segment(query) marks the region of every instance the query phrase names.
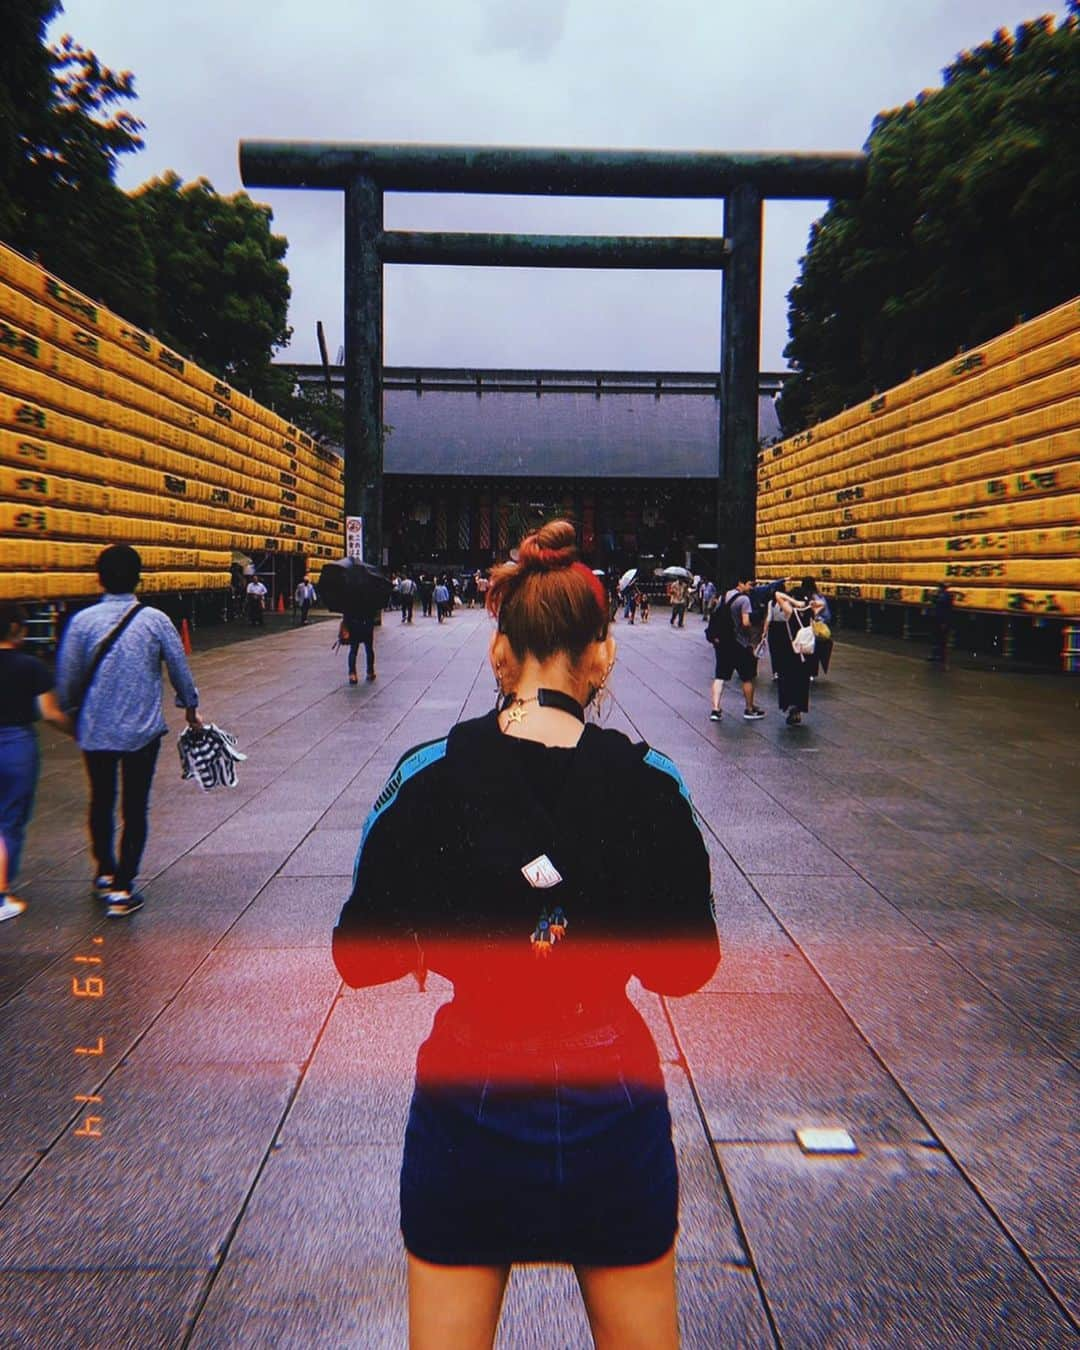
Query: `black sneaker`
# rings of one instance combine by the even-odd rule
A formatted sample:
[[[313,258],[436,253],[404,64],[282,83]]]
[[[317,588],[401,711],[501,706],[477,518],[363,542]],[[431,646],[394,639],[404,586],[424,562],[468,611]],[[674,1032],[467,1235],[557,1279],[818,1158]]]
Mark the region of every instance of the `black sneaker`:
[[[124,917],[132,914],[144,906],[144,898],[139,892],[112,891],[107,894],[107,908],[106,913],[108,917]]]
[[[722,711],[713,708],[709,715],[710,721],[719,722],[722,720]]]
[[[787,725],[800,725],[802,720],[801,712],[795,708],[789,710],[786,719]]]
[[[744,712],[743,716],[744,720],[758,720],[766,716],[765,711],[756,707],[754,707]]]
[[[94,898],[103,901],[107,899],[115,884],[115,878],[111,875],[100,875],[95,878],[92,884],[91,892]]]

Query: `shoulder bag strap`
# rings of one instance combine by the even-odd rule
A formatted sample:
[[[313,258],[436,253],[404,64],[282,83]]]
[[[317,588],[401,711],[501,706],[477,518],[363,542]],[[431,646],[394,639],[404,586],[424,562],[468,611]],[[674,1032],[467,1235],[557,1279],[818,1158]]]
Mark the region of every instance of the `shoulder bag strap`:
[[[105,657],[123,632],[135,617],[145,606],[138,602],[125,613],[119,623],[114,626],[100,643],[95,651],[91,664],[82,684],[76,706],[81,709],[96,675]]]

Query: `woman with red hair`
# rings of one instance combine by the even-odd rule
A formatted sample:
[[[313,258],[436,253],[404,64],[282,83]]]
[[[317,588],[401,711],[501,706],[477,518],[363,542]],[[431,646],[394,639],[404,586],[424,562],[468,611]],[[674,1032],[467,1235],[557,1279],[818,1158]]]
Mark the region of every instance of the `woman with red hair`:
[[[659,1349],[678,1346],[674,1256],[678,1195],[670,1117],[655,1043],[625,991],[631,975],[658,994],[688,994],[708,981],[719,959],[707,856],[685,785],[672,762],[644,744],[585,721],[585,709],[605,686],[615,660],[605,592],[596,577],[577,560],[573,525],[555,520],[522,541],[518,561],[495,569],[485,603],[498,623],[489,647],[497,688],[496,709],[403,756],[364,825],[351,892],[334,933],[334,958],[345,981],[357,987],[435,969],[455,986],[419,1053],[401,1174],[401,1222],[408,1256],[410,1343],[414,1350],[492,1346],[510,1266],[517,1261],[574,1264],[597,1347]]]

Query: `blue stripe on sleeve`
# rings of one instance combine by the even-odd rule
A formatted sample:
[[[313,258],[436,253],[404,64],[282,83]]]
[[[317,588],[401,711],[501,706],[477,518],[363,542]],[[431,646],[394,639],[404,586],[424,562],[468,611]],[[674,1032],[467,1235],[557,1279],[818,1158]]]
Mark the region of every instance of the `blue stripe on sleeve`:
[[[650,749],[644,757],[643,762],[671,777],[675,782],[680,793],[693,808],[688,788],[677,767],[672,760],[654,749]]]
[[[392,805],[404,783],[421,771],[442,759],[446,755],[447,739],[443,738],[420,747],[402,758],[377,798],[364,824],[354,864],[353,875],[353,887],[355,887],[363,849],[370,832],[378,818]]]

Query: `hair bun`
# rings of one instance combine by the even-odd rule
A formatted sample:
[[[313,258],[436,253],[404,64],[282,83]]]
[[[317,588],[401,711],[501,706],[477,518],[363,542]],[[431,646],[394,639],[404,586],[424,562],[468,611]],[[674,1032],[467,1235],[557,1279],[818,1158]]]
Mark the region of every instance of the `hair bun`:
[[[546,523],[521,541],[518,552],[518,566],[524,570],[547,571],[569,567],[577,560],[578,556],[575,528],[571,522],[561,519]]]

